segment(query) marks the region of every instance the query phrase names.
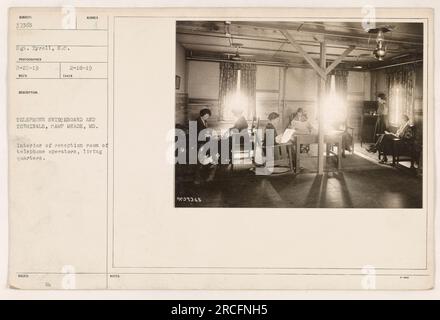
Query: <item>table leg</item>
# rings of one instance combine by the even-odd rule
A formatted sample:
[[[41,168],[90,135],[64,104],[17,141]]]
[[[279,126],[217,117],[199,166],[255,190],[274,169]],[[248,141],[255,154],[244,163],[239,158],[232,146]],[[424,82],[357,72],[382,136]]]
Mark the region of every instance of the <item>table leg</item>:
[[[342,139],[339,139],[338,146],[338,170],[341,170],[342,168]]]
[[[298,137],[296,140],[296,149],[295,151],[296,155],[295,172],[296,173],[298,173],[300,169],[300,144],[298,140]]]
[[[293,173],[294,172],[293,157],[292,147],[294,146],[290,145],[288,146],[287,147],[288,156],[289,160],[290,169]]]

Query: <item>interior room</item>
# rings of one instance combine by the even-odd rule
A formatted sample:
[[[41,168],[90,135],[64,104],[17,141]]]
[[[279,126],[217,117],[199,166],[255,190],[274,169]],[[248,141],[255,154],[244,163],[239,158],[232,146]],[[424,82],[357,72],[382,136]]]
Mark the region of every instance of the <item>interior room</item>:
[[[178,130],[186,135],[185,147],[176,147],[176,154],[185,153],[175,166],[175,206],[180,207],[196,206],[207,207],[366,208],[421,208],[423,204],[423,67],[424,27],[422,23],[384,22],[366,25],[362,22],[306,21],[279,22],[263,21],[178,21],[176,27],[175,123]],[[204,159],[197,157],[196,163],[189,161],[191,122],[197,125],[197,135],[202,127],[210,132],[206,141],[231,136],[231,128],[240,128],[246,132],[246,138],[238,141],[238,148],[230,147],[228,161],[222,162],[224,149],[207,152]],[[271,144],[266,133],[273,131],[275,138]],[[200,138],[194,148],[200,151]]]

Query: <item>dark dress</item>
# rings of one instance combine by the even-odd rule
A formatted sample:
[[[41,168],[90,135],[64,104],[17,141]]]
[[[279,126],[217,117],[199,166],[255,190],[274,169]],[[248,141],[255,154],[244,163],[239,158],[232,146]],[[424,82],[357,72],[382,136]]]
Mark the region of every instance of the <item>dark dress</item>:
[[[202,121],[204,120],[200,117],[199,116],[196,120],[197,124],[197,151],[199,152],[200,150],[205,144],[209,139],[209,137],[206,137],[200,136],[200,133],[204,130],[208,129],[208,126],[206,121]]]
[[[376,149],[383,153],[385,158],[387,157],[385,156],[392,154],[393,142],[393,140],[397,138],[396,135],[390,134],[381,134],[378,139],[375,145]],[[414,134],[412,127],[407,123],[399,128],[397,135],[399,139],[408,140],[412,138],[413,138]]]
[[[267,144],[267,130],[273,130],[273,137],[274,141],[270,144],[272,145],[275,145],[276,143],[275,138],[278,136],[276,128],[274,127],[272,123],[269,122],[266,126],[264,135],[263,136],[263,148],[265,148]]]
[[[199,160],[197,155],[197,163],[195,171],[195,177],[194,182],[199,183],[203,180],[209,181],[213,179],[216,171],[216,167],[211,165],[203,165]],[[198,117],[196,121],[197,121],[197,153],[204,152],[202,149],[205,144],[211,139],[209,135],[205,137],[199,137],[202,130],[208,129],[207,122],[200,117]],[[206,155],[211,157],[211,153],[209,150]]]
[[[208,129],[208,127],[207,122],[203,121],[204,120],[200,117],[199,116],[196,120],[197,124],[197,140],[199,140],[199,135],[202,130]],[[204,142],[205,141],[201,141],[203,145]]]
[[[379,135],[384,133],[388,126],[388,115],[387,108],[384,104],[380,104],[377,111],[378,117],[376,121],[374,133],[375,142],[378,139]]]
[[[244,116],[240,116],[235,122],[232,128],[230,128],[230,132],[234,130],[234,133],[230,134],[228,140],[229,138],[229,162],[233,161],[232,160],[232,150],[234,147],[234,150],[241,149],[248,143],[250,143],[250,138],[247,132],[248,124]],[[236,139],[233,135],[238,133],[239,135],[239,140]]]
[[[230,129],[236,129],[241,132],[243,130],[248,128],[248,124],[244,116],[242,116],[238,118],[234,124],[234,126]]]

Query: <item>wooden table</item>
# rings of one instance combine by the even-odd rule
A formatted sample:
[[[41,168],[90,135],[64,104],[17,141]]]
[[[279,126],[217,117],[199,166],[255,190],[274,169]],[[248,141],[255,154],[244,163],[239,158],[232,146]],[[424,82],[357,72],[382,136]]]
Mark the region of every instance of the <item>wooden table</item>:
[[[326,145],[326,153],[328,157],[332,153],[331,146],[337,144],[338,148],[337,156],[338,170],[342,169],[342,151],[343,145],[342,140],[344,131],[335,130],[327,132],[324,136],[324,142]],[[296,151],[295,173],[299,173],[300,163],[300,144],[318,144],[318,135],[314,134],[294,134],[294,143]]]

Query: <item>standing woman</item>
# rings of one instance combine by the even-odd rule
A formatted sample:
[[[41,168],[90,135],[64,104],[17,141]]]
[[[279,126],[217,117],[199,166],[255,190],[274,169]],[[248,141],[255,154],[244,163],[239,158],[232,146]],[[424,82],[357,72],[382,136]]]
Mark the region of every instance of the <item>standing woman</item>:
[[[375,142],[377,140],[379,135],[384,133],[388,126],[388,106],[386,102],[386,95],[383,93],[379,93],[377,96],[378,107],[377,112],[378,117],[376,123],[374,133],[374,138]]]

